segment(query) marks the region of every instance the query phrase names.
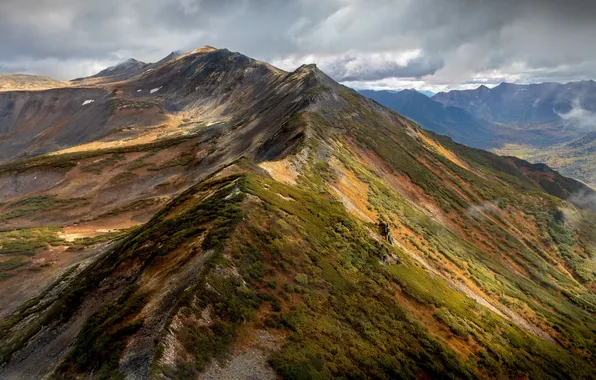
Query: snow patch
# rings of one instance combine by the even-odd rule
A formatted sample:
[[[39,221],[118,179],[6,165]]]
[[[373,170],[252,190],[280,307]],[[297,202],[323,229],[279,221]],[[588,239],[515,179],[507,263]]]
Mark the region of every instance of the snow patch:
[[[137,93],[142,92],[142,89],[139,89],[136,91]]]
[[[158,87],[160,88],[155,88],[150,90],[150,94],[152,94],[160,90],[163,86]]]
[[[96,100],[90,99],[89,100],[85,100],[82,104],[82,106],[86,106],[85,105],[93,103]]]

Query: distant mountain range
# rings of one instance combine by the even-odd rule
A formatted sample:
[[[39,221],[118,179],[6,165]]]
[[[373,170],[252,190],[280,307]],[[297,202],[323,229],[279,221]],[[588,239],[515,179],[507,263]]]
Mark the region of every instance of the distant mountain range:
[[[415,91],[420,93],[428,97],[432,97],[437,93],[431,92],[433,91],[421,90],[410,89],[407,91]]]
[[[497,127],[492,123],[478,118],[461,108],[444,105],[415,90],[405,90],[398,92],[363,90],[360,93],[397,112],[415,121],[423,127],[438,133],[449,136],[456,141],[472,147],[485,148],[493,148]]]
[[[596,81],[582,81],[563,84],[549,83],[522,85],[503,83],[491,89],[485,86],[470,90],[456,90],[438,93],[430,98],[410,90],[397,92],[385,91],[361,91],[362,94],[410,118],[425,128],[450,137],[456,141],[470,146],[494,150],[502,154],[511,154],[537,162],[546,162],[566,174],[596,186],[596,179],[590,172],[591,166],[586,170],[584,152],[590,152],[592,139],[583,137],[596,129]],[[573,153],[564,153],[574,145]],[[563,156],[567,157],[564,161],[559,158]]]
[[[590,112],[596,112],[596,81],[582,81],[563,84],[557,83],[546,83],[523,85],[503,83],[491,89],[485,86],[481,86],[473,90],[453,91],[437,93],[432,99],[445,105],[458,107],[466,110],[477,117],[493,122],[518,125],[533,125],[551,123],[559,123],[564,119],[560,116],[567,114],[575,108],[580,108]]]

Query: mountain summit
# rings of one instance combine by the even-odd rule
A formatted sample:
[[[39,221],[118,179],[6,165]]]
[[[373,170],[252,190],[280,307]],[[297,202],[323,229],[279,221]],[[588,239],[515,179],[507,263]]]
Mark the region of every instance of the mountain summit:
[[[147,64],[143,62],[130,58],[114,66],[111,66],[107,68],[92,76],[92,78],[105,77],[124,75],[130,75],[140,72]]]
[[[229,50],[208,48],[192,51],[119,81],[85,80],[87,84],[37,93],[0,93],[0,104],[17,104],[3,120],[6,131],[38,129],[37,137],[20,146],[20,152],[36,152],[34,156],[5,162],[0,168],[2,240],[0,350],[0,378],[297,378],[590,378],[596,376],[594,350],[596,215],[589,202],[576,202],[596,196],[591,189],[544,166],[463,146],[421,128],[400,115],[332,80],[314,65],[305,65],[290,73]]]

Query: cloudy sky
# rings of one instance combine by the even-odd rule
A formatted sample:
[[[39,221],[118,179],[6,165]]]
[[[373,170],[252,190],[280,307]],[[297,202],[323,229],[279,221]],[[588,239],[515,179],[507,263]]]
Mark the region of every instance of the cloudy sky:
[[[266,61],[286,70],[292,70],[303,63],[315,63],[338,81],[357,88],[412,88],[434,90],[476,87],[481,84],[494,85],[504,81],[521,83],[596,79],[596,1],[586,0],[261,0],[111,0],[90,1],[69,0],[0,0],[0,72],[19,72],[41,74],[60,79],[69,79],[88,75],[130,57],[149,62],[158,60],[173,50],[188,50],[205,45],[226,48]]]

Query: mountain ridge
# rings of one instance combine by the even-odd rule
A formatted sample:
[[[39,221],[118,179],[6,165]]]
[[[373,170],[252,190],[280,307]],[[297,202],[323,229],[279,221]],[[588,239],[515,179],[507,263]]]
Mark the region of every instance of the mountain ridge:
[[[130,113],[131,102],[156,102],[161,112],[180,123],[157,130],[155,139],[144,138],[153,130],[121,130],[106,139],[75,146],[70,150],[7,163],[0,168],[0,220],[7,230],[41,225],[50,230],[35,235],[40,246],[16,247],[36,258],[57,247],[79,247],[88,259],[66,267],[48,286],[9,311],[0,323],[0,377],[104,378],[156,378],[239,377],[238,366],[250,376],[295,378],[364,377],[395,378],[587,378],[594,375],[594,272],[591,268],[596,243],[594,211],[566,202],[574,193],[591,190],[550,170],[464,146],[424,130],[398,114],[336,82],[313,65],[304,65],[290,74],[236,53],[211,48],[170,60],[158,68],[115,83],[97,84],[122,106],[119,119]],[[64,242],[58,232],[98,230],[100,226],[129,226],[114,238],[105,233],[83,241]],[[0,270],[20,280],[19,273],[7,266]],[[11,241],[20,242],[21,235],[12,232]],[[83,214],[71,209],[78,201]]]

